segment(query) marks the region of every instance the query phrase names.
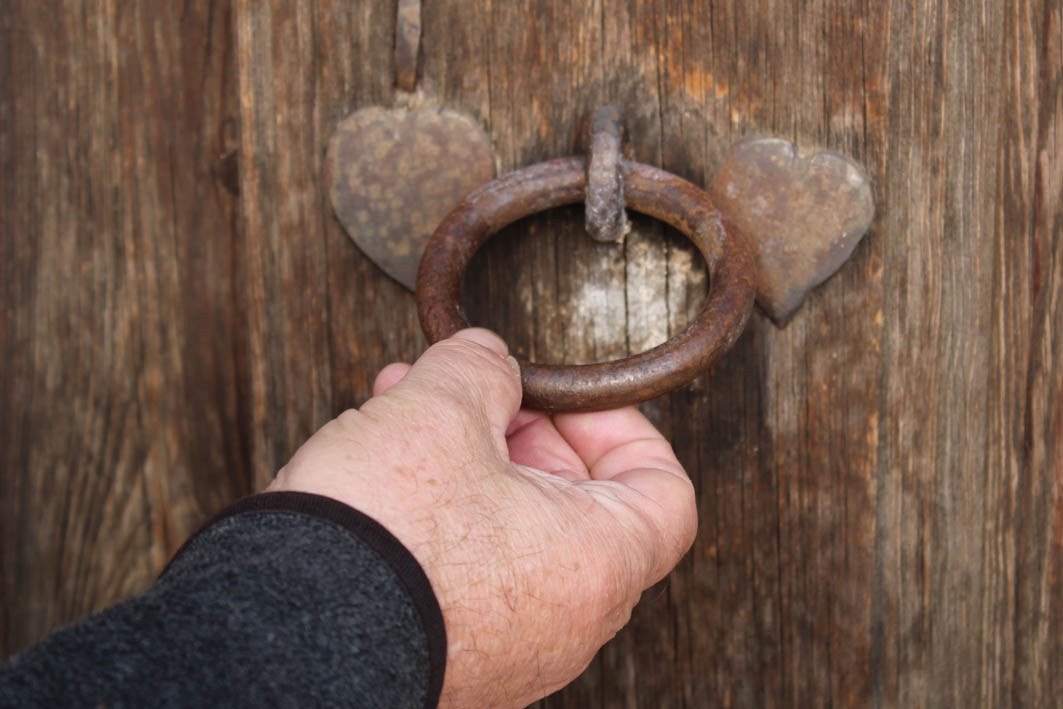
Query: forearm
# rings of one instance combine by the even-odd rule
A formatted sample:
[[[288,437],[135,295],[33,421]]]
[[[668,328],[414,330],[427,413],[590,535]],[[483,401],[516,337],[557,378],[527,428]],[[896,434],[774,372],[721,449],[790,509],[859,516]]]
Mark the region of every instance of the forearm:
[[[11,705],[288,705],[435,706],[446,660],[442,617],[426,577],[411,555],[384,529],[365,516],[327,498],[290,494],[257,496],[239,503],[191,539],[149,591],[61,630],[12,660],[0,672],[0,704]]]

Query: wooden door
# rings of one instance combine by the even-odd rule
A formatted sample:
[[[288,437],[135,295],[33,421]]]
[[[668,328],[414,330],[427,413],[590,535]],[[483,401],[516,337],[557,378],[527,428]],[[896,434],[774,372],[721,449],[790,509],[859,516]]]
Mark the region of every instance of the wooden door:
[[[425,3],[419,85],[445,105],[469,112],[490,132],[503,171],[575,151],[578,118],[606,101],[624,109],[633,156],[705,185],[732,140],[766,133],[847,153],[867,165],[874,182],[877,220],[849,263],[781,330],[755,314],[745,335],[708,378],[643,407],[669,437],[697,484],[700,537],[678,570],[645,595],[630,624],[571,687],[544,702],[546,706],[1050,706],[1063,696],[1063,11],[1060,0],[871,2],[702,0],[430,0]],[[395,101],[392,55],[396,0],[190,0],[181,3],[13,0],[0,7],[0,575],[2,651],[15,652],[56,626],[145,587],[189,532],[226,502],[259,488],[318,425],[366,399],[376,370],[424,349],[412,297],[358,253],[333,217],[322,182],[323,149],[338,120],[357,107]],[[498,236],[474,262],[465,298],[476,322],[498,329],[518,351],[540,361],[591,361],[643,350],[682,327],[706,290],[705,272],[681,236],[640,218],[623,248],[594,244],[582,233],[578,209],[562,209],[528,220]]]

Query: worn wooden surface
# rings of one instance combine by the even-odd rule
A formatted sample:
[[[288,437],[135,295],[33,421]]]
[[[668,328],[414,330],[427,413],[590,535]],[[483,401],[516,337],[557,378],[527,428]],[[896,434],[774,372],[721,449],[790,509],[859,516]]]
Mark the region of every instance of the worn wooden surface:
[[[634,156],[705,185],[730,141],[761,132],[846,152],[866,164],[874,181],[879,216],[851,262],[780,331],[760,315],[710,378],[644,407],[673,440],[698,487],[702,528],[693,550],[672,577],[647,593],[632,622],[572,687],[544,702],[548,706],[1050,706],[1063,696],[1063,13],[1060,0],[865,2],[442,0],[425,3],[419,87],[447,106],[468,111],[490,131],[503,170],[576,151],[580,117],[604,101],[623,107]],[[412,297],[360,256],[331,214],[321,179],[323,148],[337,120],[356,107],[393,103],[394,1],[15,2],[0,6],[0,650],[14,652],[56,626],[146,586],[187,534],[223,503],[263,485],[302,440],[329,417],[364,400],[377,368],[422,350]],[[519,351],[542,361],[589,361],[645,349],[685,324],[706,289],[704,271],[681,237],[641,218],[622,249],[595,244],[582,234],[579,210],[558,210],[510,228],[477,257],[465,299],[476,321],[499,329]]]

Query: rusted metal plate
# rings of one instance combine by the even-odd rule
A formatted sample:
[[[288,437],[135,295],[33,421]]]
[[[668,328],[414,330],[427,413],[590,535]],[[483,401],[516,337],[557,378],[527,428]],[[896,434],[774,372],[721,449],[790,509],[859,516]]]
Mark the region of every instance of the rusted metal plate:
[[[780,138],[755,138],[741,141],[732,146],[714,180],[710,191],[721,212],[747,235],[757,264],[757,303],[778,324],[785,324],[811,290],[829,278],[849,257],[873,220],[874,206],[869,179],[861,167],[847,157],[829,152],[820,152],[809,157],[801,156],[793,144]]]
[[[350,237],[384,271],[411,290],[415,287],[417,268],[424,246],[437,226],[465,195],[494,178],[494,159],[488,137],[474,120],[455,111],[432,109],[387,109],[375,106],[359,110],[342,121],[330,140],[325,161],[325,178],[333,208]]]

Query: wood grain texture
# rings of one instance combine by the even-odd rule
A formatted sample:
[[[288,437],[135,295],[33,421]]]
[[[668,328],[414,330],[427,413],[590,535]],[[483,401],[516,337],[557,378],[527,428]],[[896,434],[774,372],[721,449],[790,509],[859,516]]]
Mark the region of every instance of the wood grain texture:
[[[733,139],[767,133],[853,155],[873,177],[878,217],[851,261],[780,331],[761,315],[710,376],[643,408],[670,438],[697,485],[701,526],[693,550],[671,577],[646,593],[631,622],[575,683],[542,706],[1051,706],[1063,691],[1063,2],[909,2],[642,0],[442,0],[425,4],[417,90],[410,96],[393,89],[395,0],[192,1],[176,5],[69,1],[5,3],[0,12],[0,476],[2,648],[11,653],[54,626],[144,587],[194,526],[226,501],[262,485],[317,425],[367,398],[374,373],[390,360],[415,358],[423,348],[411,296],[357,252],[331,213],[321,176],[324,145],[341,117],[360,106],[432,101],[468,113],[489,131],[503,171],[580,150],[581,121],[603,102],[616,103],[625,113],[631,156],[706,185]],[[705,271],[682,236],[640,216],[623,246],[596,244],[584,235],[579,209],[561,209],[524,220],[491,240],[470,269],[464,301],[473,321],[498,329],[518,352],[537,361],[589,362],[644,350],[685,326],[707,288]]]
[[[187,3],[183,9],[138,3],[25,3],[5,3],[0,13],[1,87],[0,269],[3,294],[0,346],[0,448],[2,476],[3,646],[10,653],[51,629],[146,586],[197,523],[227,500],[250,489],[236,378],[233,296],[234,201],[213,176],[233,128],[231,20],[222,3]]]

